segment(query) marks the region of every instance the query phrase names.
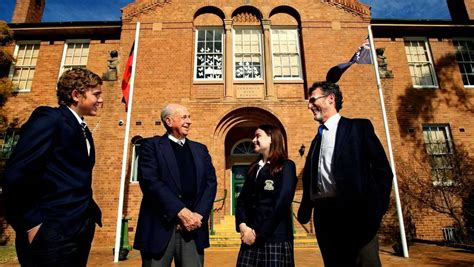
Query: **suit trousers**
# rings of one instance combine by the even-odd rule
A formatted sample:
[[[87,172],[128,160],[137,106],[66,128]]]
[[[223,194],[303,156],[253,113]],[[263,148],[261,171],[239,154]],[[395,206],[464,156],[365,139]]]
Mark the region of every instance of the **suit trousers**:
[[[82,224],[78,231],[71,236],[66,236],[60,231],[60,227],[56,227],[47,223],[43,223],[38,231],[31,244],[29,243],[27,233],[17,233],[16,242],[16,247],[18,259],[21,266],[31,267],[52,266],[67,266],[80,267],[87,266],[87,262],[91,246],[95,231],[95,222],[91,219],[87,219]]]
[[[170,267],[174,258],[174,266],[179,267],[202,267],[204,264],[204,250],[199,251],[196,246],[195,242],[191,237],[190,239],[190,234],[183,233],[174,230],[166,249],[163,253],[159,254],[155,254],[151,253],[141,252],[142,262],[142,267]]]
[[[315,202],[314,213],[314,222],[317,240],[323,257],[325,267],[332,266],[381,266],[378,249],[378,238],[377,234],[367,239],[366,223],[361,219],[364,215],[359,212],[360,209],[337,197],[317,199]]]

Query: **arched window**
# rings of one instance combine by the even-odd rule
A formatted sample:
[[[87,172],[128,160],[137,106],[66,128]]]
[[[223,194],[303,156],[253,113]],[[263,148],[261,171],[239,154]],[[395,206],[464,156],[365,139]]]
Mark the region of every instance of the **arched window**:
[[[240,141],[235,145],[234,146],[231,152],[232,155],[245,156],[253,156],[257,154],[254,150],[254,145],[251,141],[251,139],[244,139]]]

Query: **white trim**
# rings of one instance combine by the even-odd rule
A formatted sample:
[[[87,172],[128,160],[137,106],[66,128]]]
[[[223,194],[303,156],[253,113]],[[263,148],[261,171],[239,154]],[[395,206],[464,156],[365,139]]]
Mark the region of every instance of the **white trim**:
[[[90,53],[91,44],[90,39],[67,39],[64,43],[63,52],[60,65],[58,77],[58,81],[64,71],[64,65],[66,57],[67,50],[69,46],[69,44],[74,44],[85,43],[89,44],[89,53],[87,57],[87,60],[88,61]],[[85,65],[87,66],[87,61],[86,63]]]
[[[455,52],[457,55],[459,51],[457,48],[458,46],[454,43],[457,42],[463,42],[467,44],[469,41],[473,46],[474,44],[474,38],[471,38],[462,37],[458,38],[452,38],[452,43],[455,50]],[[469,73],[464,73],[462,68],[459,65],[464,64],[469,65],[467,64],[471,64],[471,66],[474,66],[474,58],[471,60],[458,61],[456,55],[456,61],[458,64],[460,72],[461,76],[467,75]],[[474,82],[471,84],[467,84],[469,85],[464,84],[464,79],[463,81],[463,86],[466,88],[474,88]],[[474,50],[469,50],[467,51],[472,51],[473,53],[469,53],[470,56],[474,57],[474,51]],[[469,83],[469,77],[467,82]]]
[[[302,70],[301,50],[300,45],[300,32],[299,28],[295,27],[286,27],[282,26],[284,27],[275,27],[270,29],[270,45],[272,49],[272,69],[273,75],[272,79],[275,81],[299,81],[303,79]],[[297,77],[275,77],[275,54],[273,51],[273,31],[275,30],[286,30],[296,32],[296,44],[298,59],[298,70],[299,76]],[[290,65],[290,73],[291,71],[291,63]],[[286,53],[289,54],[291,53]]]
[[[246,139],[242,139],[236,142],[235,143],[231,149],[230,154],[230,156],[255,156],[259,154],[255,152],[255,154],[235,154],[233,153],[236,147],[242,143],[247,142],[248,142],[252,143],[252,139],[248,138],[244,138]]]

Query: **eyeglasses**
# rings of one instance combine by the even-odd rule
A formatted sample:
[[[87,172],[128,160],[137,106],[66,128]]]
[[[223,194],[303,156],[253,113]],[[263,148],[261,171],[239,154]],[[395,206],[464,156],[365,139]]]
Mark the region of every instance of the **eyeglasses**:
[[[319,96],[316,96],[318,97],[312,96],[308,99],[308,101],[310,104],[314,104],[318,99],[323,98],[329,96],[327,95],[323,95]]]

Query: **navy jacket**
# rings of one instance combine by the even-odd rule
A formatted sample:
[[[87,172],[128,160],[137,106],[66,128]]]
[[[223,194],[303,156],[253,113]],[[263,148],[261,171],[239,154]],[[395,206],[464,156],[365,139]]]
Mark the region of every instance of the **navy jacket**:
[[[292,215],[291,206],[296,188],[297,180],[295,166],[294,162],[290,160],[285,160],[282,171],[273,177],[271,174],[269,164],[264,165],[255,179],[258,166],[255,167],[251,174],[247,176],[244,184],[236,203],[236,228],[239,232],[239,225],[243,223],[255,230],[257,243],[270,242],[284,242],[293,240]]]
[[[182,187],[177,163],[173,150],[166,134],[161,137],[157,136],[143,139],[140,146],[138,169],[138,179],[143,193],[134,244],[134,248],[149,253],[160,253],[164,251],[179,220],[177,216],[178,212],[185,207],[181,194]],[[209,247],[209,236],[208,221],[215,197],[217,185],[215,171],[208,151],[205,145],[187,139],[194,161],[196,172],[196,196],[194,204],[190,210],[203,216],[201,228],[191,232],[199,250]]]
[[[3,189],[6,199],[6,218],[16,232],[24,232],[41,223],[59,227],[65,235],[70,235],[77,231],[85,219],[92,218],[101,226],[101,211],[93,199],[92,184],[92,172],[95,161],[94,143],[89,131],[88,138],[91,146],[89,157],[83,131],[76,118],[68,108],[63,105],[57,108],[45,107],[37,108],[20,130],[20,138],[13,152],[6,165],[3,182]]]
[[[363,225],[367,230],[369,236],[373,237],[378,230],[382,218],[389,206],[393,174],[382,145],[375,134],[373,126],[369,120],[365,119],[348,119],[341,116],[338,126],[333,158],[332,172],[336,181],[337,193],[338,197],[342,198],[348,207],[357,209],[359,215],[352,223],[357,223],[357,225]],[[298,213],[298,221],[302,223],[309,222],[314,205],[310,198],[310,171],[311,165],[310,158],[308,155],[306,161],[303,173],[303,195],[301,204]],[[314,139],[309,151],[312,151],[316,141]],[[317,162],[318,158],[313,160]]]

